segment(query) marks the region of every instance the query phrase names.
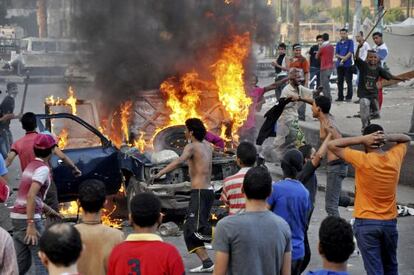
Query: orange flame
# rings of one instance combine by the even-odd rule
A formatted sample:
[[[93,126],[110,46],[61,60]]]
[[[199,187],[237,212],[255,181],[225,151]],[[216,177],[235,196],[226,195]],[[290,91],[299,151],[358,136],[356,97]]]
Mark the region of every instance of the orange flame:
[[[78,114],[77,113],[77,105],[76,107],[77,101],[77,97],[76,99],[74,88],[73,90],[72,86],[69,86],[68,91],[68,97],[67,99],[63,99],[59,97],[55,98],[54,97],[53,95],[50,96],[45,98],[45,104],[49,106],[70,106],[71,108],[71,113],[74,115]]]
[[[199,100],[199,96],[201,92],[200,87],[201,82],[198,78],[198,73],[194,72],[187,73],[182,77],[178,80],[174,77],[168,79],[161,84],[160,89],[163,94],[167,97],[166,105],[171,109],[170,120],[169,125],[165,125],[167,126],[184,124],[188,118],[201,118],[196,109]]]
[[[68,133],[67,129],[63,128],[57,138],[58,140],[58,145],[59,149],[63,150],[67,145],[68,139]]]
[[[68,92],[68,97],[65,102],[65,104],[70,106],[71,108],[72,114],[75,115],[77,114],[77,108],[76,104],[77,102],[77,98],[75,96],[74,90],[71,85],[70,87],[69,85]]]
[[[244,123],[247,118],[252,101],[246,94],[243,80],[244,72],[243,63],[248,56],[251,44],[249,33],[246,33],[240,36],[238,35],[234,36],[234,41],[225,47],[218,62],[212,66],[212,71],[218,90],[219,100],[223,105],[233,122],[232,129],[232,136],[237,142],[238,138],[237,132]]]
[[[135,140],[134,141],[133,146],[138,149],[141,153],[143,153],[145,149],[147,144],[146,143],[145,138],[144,140],[144,135],[145,133],[141,131],[139,137]]]
[[[127,101],[123,103],[122,103],[120,107],[120,111],[121,119],[120,117],[121,123],[121,129],[126,143],[129,143],[129,126],[128,126],[131,115],[132,101]]]

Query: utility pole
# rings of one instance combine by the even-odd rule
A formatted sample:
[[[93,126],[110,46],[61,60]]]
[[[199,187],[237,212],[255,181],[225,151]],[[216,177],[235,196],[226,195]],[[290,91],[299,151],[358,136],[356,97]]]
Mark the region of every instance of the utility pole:
[[[361,32],[361,24],[362,6],[362,0],[355,0],[355,12],[353,20],[353,37],[355,37],[360,30]]]
[[[345,7],[345,27],[348,28],[349,26],[349,7],[350,3],[349,0],[346,0]]]
[[[300,41],[299,36],[300,38],[300,27],[299,23],[300,9],[300,0],[294,0],[292,1],[293,7],[293,36],[291,41],[294,43],[299,43]]]
[[[39,36],[41,38],[46,38],[47,36],[47,0],[37,0],[37,20]]]

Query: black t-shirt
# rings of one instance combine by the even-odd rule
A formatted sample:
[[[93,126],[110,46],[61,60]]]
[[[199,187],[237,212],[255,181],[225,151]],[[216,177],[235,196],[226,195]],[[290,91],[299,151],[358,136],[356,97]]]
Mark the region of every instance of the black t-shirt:
[[[9,96],[6,96],[0,105],[0,117],[6,114],[10,114],[14,112],[15,105],[15,101],[13,97]],[[10,120],[5,121],[0,123],[0,128],[3,129],[8,129],[10,124]]]
[[[286,54],[280,54],[277,59],[276,62],[278,65],[282,65],[283,61],[284,57],[285,59]],[[275,67],[275,73],[278,74],[283,70],[277,67]]]
[[[313,163],[309,159],[305,164],[300,172],[298,173],[297,178],[300,182],[302,182],[305,187],[309,192],[309,195],[313,206],[315,203],[315,199],[317,191],[317,178],[315,174],[315,172],[318,167],[314,167]]]
[[[310,67],[319,68],[320,68],[320,60],[316,58],[316,55],[319,49],[319,47],[318,45],[314,45],[310,48],[309,52],[310,56]]]
[[[379,65],[375,67],[369,66],[368,63],[359,58],[355,59],[355,64],[356,64],[360,73],[359,75],[358,92],[358,97],[363,98],[374,98],[378,96],[378,89],[376,84],[380,76],[381,77],[388,80],[392,78],[391,74]]]

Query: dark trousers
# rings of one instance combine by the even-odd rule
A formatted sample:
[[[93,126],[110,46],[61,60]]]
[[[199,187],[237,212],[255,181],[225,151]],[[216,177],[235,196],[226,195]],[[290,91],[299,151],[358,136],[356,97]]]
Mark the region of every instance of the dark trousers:
[[[344,84],[344,80],[346,80],[347,86],[347,92],[346,99],[352,99],[353,93],[353,89],[352,80],[353,74],[351,70],[351,67],[338,66],[337,68],[338,84],[337,82],[338,90],[338,99],[343,101],[344,97],[343,90]]]
[[[303,260],[304,259],[299,259],[297,260],[292,260],[291,267],[291,275],[300,275],[301,273],[301,267]]]
[[[312,67],[310,67],[310,79],[309,88],[314,89],[318,88],[321,84],[320,81],[320,68]],[[313,76],[316,76],[316,78],[313,82],[312,79],[315,77]]]
[[[353,227],[358,246],[363,259],[365,269],[368,275],[398,275],[397,249],[398,238],[397,223],[397,219],[389,220],[383,220],[361,219],[356,218]]]

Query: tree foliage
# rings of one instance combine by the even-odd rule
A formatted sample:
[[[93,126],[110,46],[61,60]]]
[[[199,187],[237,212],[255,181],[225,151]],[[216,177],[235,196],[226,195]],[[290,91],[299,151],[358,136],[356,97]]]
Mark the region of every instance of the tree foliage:
[[[399,7],[395,8],[392,8],[388,10],[384,17],[384,23],[387,24],[404,21],[406,18],[403,9]]]

